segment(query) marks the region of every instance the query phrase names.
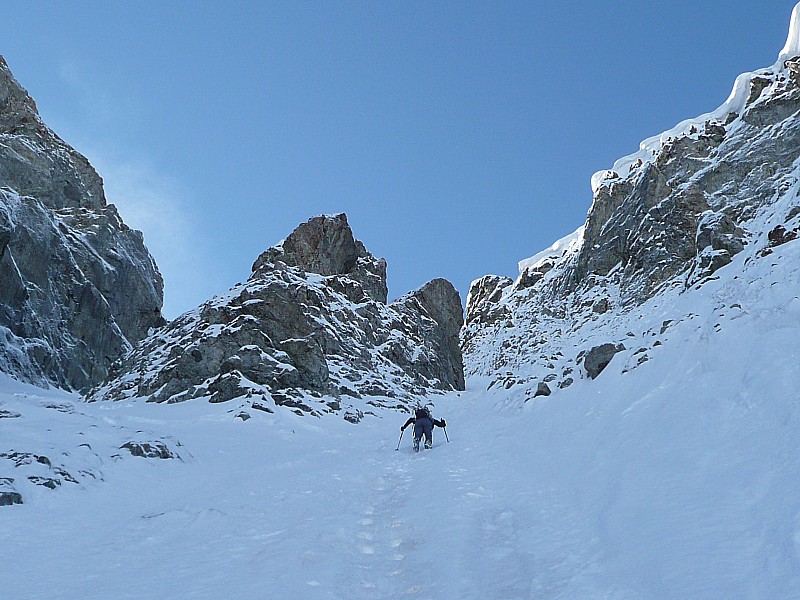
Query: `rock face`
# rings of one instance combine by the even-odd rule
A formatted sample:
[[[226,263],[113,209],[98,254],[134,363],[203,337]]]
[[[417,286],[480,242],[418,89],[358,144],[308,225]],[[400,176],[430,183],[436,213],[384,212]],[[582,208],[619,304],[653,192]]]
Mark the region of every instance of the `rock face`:
[[[101,179],[89,162],[46,127],[39,116],[34,102],[13,76],[0,56],[0,369],[18,378],[41,385],[52,384],[63,388],[84,390],[104,379],[112,363],[146,335],[150,328],[162,323],[163,283],[155,263],[144,246],[142,234],[124,225],[115,207],[106,203]]]
[[[587,351],[606,342],[612,350],[632,332],[615,330],[614,320],[667,293],[690,293],[716,278],[734,262],[767,257],[776,245],[793,240],[800,228],[800,207],[794,189],[800,177],[800,77],[800,48],[787,43],[792,52],[784,51],[775,66],[740,76],[728,101],[713,112],[683,123],[661,135],[642,142],[641,151],[617,161],[613,168],[593,176],[593,201],[584,225],[546,250],[520,263],[520,276],[516,281],[490,276],[477,280],[470,289],[462,345],[468,375],[488,376],[498,381],[533,381],[546,375],[559,378],[558,388],[575,379],[560,371],[574,370]],[[633,358],[633,365],[643,364],[649,357],[645,354]],[[661,336],[656,325],[648,335]],[[650,317],[642,312],[642,324]]]
[[[458,338],[463,319],[460,297],[449,281],[435,280],[390,304],[386,304],[386,262],[375,258],[354,237],[344,214],[316,217],[298,227],[286,240],[263,253],[255,262],[250,279],[184,315],[141,342],[125,360],[115,366],[108,381],[89,394],[92,400],[116,400],[138,397],[154,402],[176,402],[197,398],[219,403],[237,399],[255,409],[273,411],[275,406],[287,406],[301,413],[343,411],[353,420],[372,406],[403,406],[420,394],[464,388],[464,373]]]

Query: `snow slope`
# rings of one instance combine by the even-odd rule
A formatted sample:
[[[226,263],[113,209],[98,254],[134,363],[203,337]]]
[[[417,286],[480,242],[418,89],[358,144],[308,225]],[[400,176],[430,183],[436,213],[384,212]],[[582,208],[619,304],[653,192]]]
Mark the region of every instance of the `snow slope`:
[[[11,550],[0,564],[1,597],[34,599],[281,598],[337,599],[442,598],[485,599],[794,599],[800,590],[800,405],[796,395],[797,340],[800,335],[800,242],[793,240],[759,261],[743,255],[694,293],[665,296],[649,309],[651,323],[675,314],[688,315],[653,337],[648,360],[632,369],[633,349],[617,356],[595,381],[576,374],[576,383],[547,397],[531,399],[524,384],[484,392],[486,380],[472,379],[469,392],[436,398],[435,416],[447,418],[450,444],[437,429],[434,450],[413,455],[408,431],[395,453],[403,415],[389,411],[354,426],[333,416],[299,417],[287,410],[240,421],[222,404],[79,403],[77,397],[4,383],[0,409],[23,415],[4,426],[0,452],[26,442],[69,448],[79,430],[89,439],[125,440],[128,430],[171,440],[180,459],[102,459],[100,479],[49,489],[38,487],[23,505],[0,507],[0,547]],[[51,414],[49,434],[26,440],[24,422],[43,398],[73,404],[81,419],[65,423],[60,412]],[[647,318],[633,312],[618,324],[621,330]],[[0,461],[0,478],[15,470],[8,462]]]

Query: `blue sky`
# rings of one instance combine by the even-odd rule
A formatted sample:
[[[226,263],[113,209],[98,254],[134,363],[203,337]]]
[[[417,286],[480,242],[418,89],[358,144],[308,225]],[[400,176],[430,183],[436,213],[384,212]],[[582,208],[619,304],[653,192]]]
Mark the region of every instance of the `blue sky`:
[[[794,1],[586,2],[545,0],[527,2],[105,2],[3,2],[4,28],[0,49],[18,80],[32,93],[47,124],[91,160],[105,180],[107,196],[129,224],[141,230],[166,279],[165,315],[171,318],[248,277],[254,258],[316,213],[347,212],[354,231],[371,252],[388,260],[390,297],[396,297],[438,276],[450,279],[465,297],[471,281],[487,273],[515,276],[517,263],[582,225],[591,202],[590,176],[637,149],[639,141],[723,103],[738,73],[772,65],[784,43]]]

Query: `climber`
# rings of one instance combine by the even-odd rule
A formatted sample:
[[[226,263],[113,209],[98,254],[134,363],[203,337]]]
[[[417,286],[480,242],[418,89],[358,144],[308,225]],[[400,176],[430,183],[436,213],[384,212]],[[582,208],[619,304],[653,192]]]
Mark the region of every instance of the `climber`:
[[[434,419],[427,407],[419,406],[415,408],[414,415],[400,428],[402,433],[409,424],[414,424],[414,452],[419,451],[420,441],[424,433],[425,439],[424,447],[429,450],[432,446],[432,432],[434,425],[445,429],[446,423],[444,419],[438,420]]]

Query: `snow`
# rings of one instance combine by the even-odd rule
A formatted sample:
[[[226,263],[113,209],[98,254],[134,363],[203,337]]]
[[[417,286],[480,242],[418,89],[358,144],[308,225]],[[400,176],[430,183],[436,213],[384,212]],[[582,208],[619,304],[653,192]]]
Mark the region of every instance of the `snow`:
[[[786,43],[784,47],[781,51],[778,58],[778,63],[782,64],[786,60],[794,57],[800,54],[800,3],[797,3],[792,12],[789,30]]]
[[[530,268],[534,268],[539,266],[547,260],[557,260],[566,254],[570,254],[578,250],[583,241],[584,226],[582,226],[572,233],[560,239],[545,250],[527,259],[518,262],[519,272],[521,273]]]
[[[573,386],[527,402],[524,385],[485,391],[482,379],[471,379],[469,392],[435,397],[434,416],[447,419],[450,442],[436,429],[434,450],[413,454],[409,429],[395,452],[405,414],[384,410],[354,426],[333,415],[309,419],[278,408],[273,415],[254,411],[248,422],[233,418],[240,407],[196,402],[165,405],[126,402],[85,404],[72,395],[0,379],[0,409],[22,415],[4,420],[1,449],[42,453],[72,473],[93,472],[52,490],[26,482],[9,461],[0,458],[0,477],[13,476],[26,504],[0,507],[0,546],[14,551],[0,566],[3,597],[32,599],[289,598],[326,599],[444,598],[481,599],[794,599],[800,586],[800,407],[796,393],[797,340],[800,335],[800,242],[789,242],[761,260],[751,247],[698,291],[667,294],[640,312],[614,316],[616,330],[640,332],[595,381],[575,375]],[[131,458],[118,448],[134,434],[140,440],[165,440],[182,460]],[[638,345],[646,342],[650,361],[624,372]],[[48,404],[61,405],[67,412],[43,408]],[[658,328],[665,317],[675,318],[668,327]]]

